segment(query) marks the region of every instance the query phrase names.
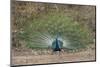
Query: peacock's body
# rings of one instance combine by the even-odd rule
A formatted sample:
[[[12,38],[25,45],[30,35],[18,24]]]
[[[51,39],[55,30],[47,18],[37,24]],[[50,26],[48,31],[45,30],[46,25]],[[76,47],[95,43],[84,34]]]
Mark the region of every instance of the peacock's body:
[[[61,50],[63,46],[63,42],[62,41],[58,39],[58,37],[53,41],[52,46],[53,51],[61,51]]]

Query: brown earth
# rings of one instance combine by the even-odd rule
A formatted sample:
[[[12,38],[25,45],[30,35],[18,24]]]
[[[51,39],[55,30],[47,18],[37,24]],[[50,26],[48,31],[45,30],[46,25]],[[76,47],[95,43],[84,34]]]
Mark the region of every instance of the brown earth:
[[[40,64],[55,63],[69,62],[84,61],[94,61],[95,59],[95,49],[88,49],[88,50],[76,52],[68,52],[64,51],[61,53],[53,53],[52,55],[52,51],[45,50],[41,52],[40,53],[41,50],[36,51],[38,50],[22,50],[24,51],[16,50],[12,50],[12,59],[11,57],[12,61],[11,60],[13,66],[14,65],[19,65],[34,64]]]

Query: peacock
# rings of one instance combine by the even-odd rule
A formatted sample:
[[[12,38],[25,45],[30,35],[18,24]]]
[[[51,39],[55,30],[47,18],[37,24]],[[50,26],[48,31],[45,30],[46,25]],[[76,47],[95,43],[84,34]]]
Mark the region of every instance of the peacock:
[[[59,52],[64,48],[65,49],[74,50],[83,48],[87,47],[87,46],[90,42],[92,38],[91,39],[90,30],[88,28],[83,26],[69,17],[68,18],[65,14],[61,13],[62,14],[58,13],[54,13],[52,14],[48,14],[38,18],[36,18],[30,21],[27,21],[25,24],[27,25],[23,25],[23,32],[19,32],[18,34],[18,38],[22,41],[24,41],[27,47],[33,49],[48,49],[49,46],[53,51],[54,52],[60,51]]]
[[[52,43],[52,48],[54,52],[57,51],[61,51],[61,50],[63,46],[63,43],[60,39],[59,41],[59,36],[57,34],[57,36],[53,42]]]

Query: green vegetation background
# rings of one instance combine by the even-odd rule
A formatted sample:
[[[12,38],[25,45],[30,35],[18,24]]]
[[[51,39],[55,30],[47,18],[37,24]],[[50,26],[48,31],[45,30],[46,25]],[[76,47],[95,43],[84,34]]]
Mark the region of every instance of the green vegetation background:
[[[13,41],[12,46],[16,48],[22,47],[35,48],[47,48],[48,46],[41,42],[42,38],[39,36],[43,35],[48,34],[53,38],[57,35],[57,32],[61,33],[61,37],[65,39],[66,42],[68,40],[70,43],[70,45],[64,48],[70,48],[74,49],[85,48],[89,46],[93,41],[95,38],[95,6],[91,6],[73,5],[55,4],[45,3],[25,2],[19,2],[17,1],[13,3],[12,8],[12,43]]]

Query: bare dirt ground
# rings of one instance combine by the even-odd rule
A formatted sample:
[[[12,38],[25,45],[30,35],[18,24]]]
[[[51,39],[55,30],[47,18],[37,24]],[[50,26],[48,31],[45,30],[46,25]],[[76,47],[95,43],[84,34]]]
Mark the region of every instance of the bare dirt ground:
[[[83,51],[75,52],[69,52],[63,51],[62,53],[58,54],[56,53],[52,54],[52,51],[48,50],[43,50],[41,53],[41,50],[33,50],[27,49],[29,50],[21,50],[23,51],[17,50],[12,50],[12,59],[11,57],[12,61],[12,65],[20,65],[35,64],[40,64],[55,63],[69,62],[84,61],[91,61],[95,60],[95,49],[88,49]]]

